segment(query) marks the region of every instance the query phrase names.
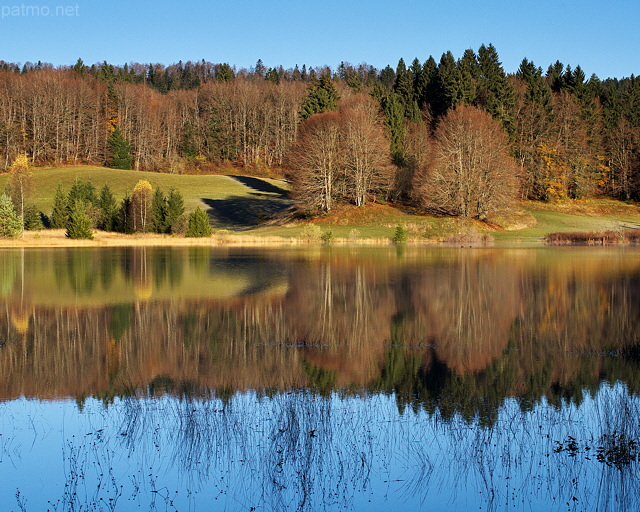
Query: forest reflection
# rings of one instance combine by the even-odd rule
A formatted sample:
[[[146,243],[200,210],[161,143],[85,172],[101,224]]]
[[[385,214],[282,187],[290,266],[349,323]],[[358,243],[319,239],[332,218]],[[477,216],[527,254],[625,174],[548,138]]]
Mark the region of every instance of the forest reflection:
[[[411,249],[399,254],[393,249],[316,249],[288,251],[217,250],[205,248],[144,248],[19,250],[0,252],[0,365],[4,377],[0,382],[0,401],[19,397],[48,398],[75,397],[80,405],[90,395],[109,403],[117,397],[176,395],[229,397],[248,390],[267,396],[304,388],[322,394],[371,392],[393,395],[401,411],[408,407],[451,419],[455,414],[492,423],[506,399],[514,396],[524,411],[542,400],[559,406],[565,400],[580,404],[586,388],[593,396],[602,382],[624,381],[631,391],[639,388],[640,259],[634,251],[616,250],[483,249],[479,250]]]

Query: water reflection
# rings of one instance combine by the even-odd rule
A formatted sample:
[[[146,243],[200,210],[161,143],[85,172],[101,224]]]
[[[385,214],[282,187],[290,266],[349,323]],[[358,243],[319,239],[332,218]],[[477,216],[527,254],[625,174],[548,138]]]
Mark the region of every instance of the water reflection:
[[[0,400],[5,400],[0,450],[0,474],[7,475],[10,467],[26,468],[29,456],[13,449],[10,438],[32,435],[35,451],[52,441],[30,423],[57,425],[56,411],[64,410],[63,456],[65,485],[43,484],[58,510],[129,508],[127,501],[163,509],[201,508],[291,510],[386,508],[399,503],[406,508],[466,510],[478,506],[498,510],[525,505],[531,509],[622,510],[639,497],[636,470],[639,443],[638,384],[640,260],[633,250],[408,250],[399,257],[394,250],[217,251],[200,247],[179,249],[0,251]],[[17,503],[28,509],[30,484],[16,476]],[[73,398],[57,404],[40,400]]]

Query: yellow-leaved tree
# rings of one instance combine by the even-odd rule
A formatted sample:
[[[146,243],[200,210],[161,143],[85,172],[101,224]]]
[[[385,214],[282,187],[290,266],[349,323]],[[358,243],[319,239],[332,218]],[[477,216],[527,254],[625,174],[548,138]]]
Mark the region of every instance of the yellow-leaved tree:
[[[149,221],[151,214],[151,209],[153,197],[153,190],[151,184],[146,180],[139,180],[134,188],[131,200],[132,202],[132,208],[133,230],[137,232],[146,232],[150,225]]]
[[[33,186],[33,179],[28,159],[26,154],[19,154],[9,168],[9,179],[7,183],[7,192],[13,203],[16,211],[21,220],[21,237],[24,231],[25,211],[26,204],[31,194]]]

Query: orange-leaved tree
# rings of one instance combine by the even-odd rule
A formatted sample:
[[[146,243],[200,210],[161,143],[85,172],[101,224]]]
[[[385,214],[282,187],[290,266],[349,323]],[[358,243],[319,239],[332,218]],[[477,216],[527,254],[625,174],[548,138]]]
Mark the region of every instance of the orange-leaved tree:
[[[418,185],[418,193],[424,205],[449,214],[484,220],[493,212],[511,203],[517,192],[517,165],[509,153],[507,138],[499,122],[494,119],[486,112],[475,107],[461,104],[445,116],[439,124],[435,133],[434,158],[432,163]]]

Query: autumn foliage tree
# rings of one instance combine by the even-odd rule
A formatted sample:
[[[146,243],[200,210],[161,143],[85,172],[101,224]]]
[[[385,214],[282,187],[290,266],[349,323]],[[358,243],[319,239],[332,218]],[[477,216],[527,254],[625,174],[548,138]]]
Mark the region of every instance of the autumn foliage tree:
[[[474,107],[462,104],[445,116],[438,126],[435,135],[434,160],[424,175],[419,180],[418,186],[421,199],[424,205],[446,213],[471,218],[484,219],[497,209],[509,204],[517,194],[516,165],[509,153],[507,139],[501,125],[486,112]]]
[[[340,115],[335,111],[313,115],[302,124],[300,128],[297,141],[290,154],[289,165],[292,170],[294,189],[294,196],[297,203],[328,212],[332,209],[334,203],[336,182],[341,169],[340,132]]]
[[[365,95],[356,95],[341,111],[341,137],[344,160],[343,164],[347,189],[347,195],[357,207],[364,205],[372,191],[387,189],[391,183],[391,164],[389,152],[389,145],[385,135],[383,121],[373,100]]]
[[[24,228],[25,212],[26,206],[33,187],[33,180],[28,159],[24,153],[16,157],[9,170],[9,179],[7,185],[7,193],[11,198],[17,213],[21,221]]]
[[[135,185],[131,199],[131,203],[133,226],[133,230],[139,232],[145,232],[151,227],[150,223],[152,215],[152,211],[153,193],[151,184],[146,180],[141,180]]]
[[[289,165],[294,184],[295,196],[298,204],[324,211],[331,211],[337,198],[343,199],[359,206],[364,205],[372,193],[386,190],[392,181],[392,174],[388,142],[385,135],[384,124],[377,106],[370,97],[358,94],[353,96],[341,106],[340,111],[315,114],[302,123],[297,140],[289,154]]]

